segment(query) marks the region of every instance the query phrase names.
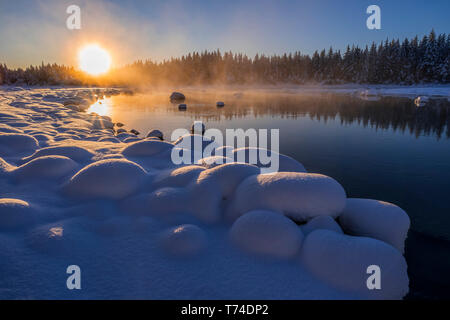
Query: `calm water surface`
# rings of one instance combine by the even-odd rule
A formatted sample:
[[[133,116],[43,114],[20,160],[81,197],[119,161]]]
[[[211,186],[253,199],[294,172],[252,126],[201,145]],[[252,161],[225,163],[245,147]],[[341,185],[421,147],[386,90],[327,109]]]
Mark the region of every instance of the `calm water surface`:
[[[160,129],[169,140],[173,130],[179,128],[190,128],[194,120],[202,120],[208,128],[217,128],[223,130],[229,128],[276,128],[280,130],[280,152],[299,160],[308,171],[329,175],[341,183],[350,197],[372,198],[395,203],[408,212],[412,225],[407,241],[406,254],[411,282],[409,298],[450,298],[450,107],[448,101],[435,103],[418,109],[409,98],[386,98],[376,101],[368,101],[352,96],[328,94],[304,95],[253,92],[235,93],[212,93],[208,91],[185,92],[188,98],[185,102],[188,106],[186,111],[178,111],[178,104],[172,104],[167,100],[170,92],[117,96],[103,99],[91,107],[90,111],[111,116],[114,122],[123,122],[127,129],[136,129],[145,135],[150,129]],[[225,108],[218,108],[214,105],[218,100],[226,102]]]

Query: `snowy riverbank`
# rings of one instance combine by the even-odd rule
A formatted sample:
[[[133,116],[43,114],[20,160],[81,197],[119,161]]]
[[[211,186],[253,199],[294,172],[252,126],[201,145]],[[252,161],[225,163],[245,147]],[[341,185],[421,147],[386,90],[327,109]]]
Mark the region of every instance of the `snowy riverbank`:
[[[261,175],[258,167],[241,163],[174,166],[170,154],[176,144],[155,137],[141,138],[128,132],[118,133],[118,127],[109,118],[83,112],[95,95],[118,94],[119,90],[2,88],[0,92],[0,275],[0,298],[75,298],[226,299],[299,299],[376,298],[401,299],[408,291],[407,265],[403,256],[404,243],[409,226],[408,215],[397,206],[373,200],[347,199],[343,187],[330,177],[307,172],[301,164],[289,157],[280,157],[280,171],[292,171]],[[66,267],[78,264],[82,273],[82,290],[67,290],[66,285]],[[379,266],[381,289],[368,289],[378,281],[371,277],[374,265]]]

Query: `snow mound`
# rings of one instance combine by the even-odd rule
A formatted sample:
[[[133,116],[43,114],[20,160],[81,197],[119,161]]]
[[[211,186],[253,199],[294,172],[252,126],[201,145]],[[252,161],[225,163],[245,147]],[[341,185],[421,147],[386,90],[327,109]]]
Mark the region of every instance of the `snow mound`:
[[[309,234],[304,241],[301,251],[301,259],[310,272],[326,283],[344,291],[355,293],[359,296],[366,298],[385,299],[401,299],[407,294],[409,281],[406,262],[401,253],[393,247],[381,241],[370,238],[349,236],[326,230],[316,230]],[[374,265],[380,267],[381,283],[381,289],[369,290],[367,284],[369,278],[374,271],[368,272],[368,267]]]
[[[18,199],[4,198],[0,198],[0,231],[7,231],[12,230],[28,225],[34,221],[34,217],[33,215],[34,211],[30,205],[26,202],[22,200]]]
[[[261,168],[266,168],[266,171],[263,173],[278,172],[307,172],[303,165],[296,160],[288,156],[269,150],[263,148],[248,147],[244,148],[240,148],[233,150],[232,157],[235,161],[248,163],[256,165]],[[261,157],[267,157],[278,158],[279,164],[278,168],[270,168],[271,163],[265,164],[264,158],[262,159]]]
[[[99,142],[105,142],[118,143],[122,142],[120,140],[114,137],[102,137],[97,140]]]
[[[142,141],[131,143],[122,150],[122,154],[127,157],[146,157],[153,156],[158,154],[172,149],[173,145],[167,142],[155,140],[142,140]]]
[[[231,197],[234,193],[239,184],[248,177],[251,176],[256,175],[260,173],[260,169],[256,166],[250,165],[243,163],[230,163],[228,164],[224,164],[211,169],[206,170],[201,172],[197,180],[197,184],[208,184],[212,182],[217,183],[223,198],[227,199]]]
[[[186,134],[186,135],[179,137],[173,144],[179,148],[181,148],[193,151],[200,151],[200,149],[203,153],[208,146],[208,149],[213,150],[219,147],[219,145],[215,142],[207,137],[197,134]]]
[[[220,165],[233,162],[234,161],[230,158],[225,157],[221,156],[209,156],[211,157],[206,157],[198,160],[197,164],[198,164],[206,168],[213,168]]]
[[[410,225],[410,220],[407,214],[399,207],[393,204],[376,200],[362,199],[347,199],[347,201],[345,209],[339,218],[340,223],[345,232],[354,235],[371,237],[389,243],[403,253],[404,251],[404,245]]]
[[[158,139],[163,140],[163,133],[159,130],[153,130],[149,132],[146,137],[148,138],[153,137],[160,138]]]
[[[93,163],[85,167],[72,177],[68,183],[63,188],[65,193],[70,196],[75,198],[90,199],[104,198],[109,199],[119,199],[127,197],[137,191],[146,176],[146,171],[141,167],[135,163],[124,159],[108,159]]]
[[[0,133],[0,156],[10,156],[27,155],[31,154],[39,147],[39,143],[35,138],[31,136],[26,134],[12,133]]]
[[[227,218],[233,220],[240,216],[246,212],[256,209],[265,209],[283,212],[286,215],[298,222],[307,221],[317,216],[326,215],[333,217],[337,217],[345,207],[346,199],[346,193],[340,184],[333,179],[327,176],[319,174],[300,173],[292,172],[278,172],[280,173],[262,174],[249,177],[240,184],[235,193],[235,197],[227,213]]]
[[[6,162],[3,158],[0,158],[0,175],[6,174],[10,172],[15,169],[15,167]]]
[[[281,214],[276,212],[260,210],[256,210],[247,213],[238,218],[234,223],[230,231],[230,239],[243,250],[260,255],[279,258],[290,258],[296,255],[299,251],[302,243],[303,237],[302,231],[293,221]]]
[[[73,172],[78,166],[76,162],[67,157],[61,156],[44,156],[32,160],[14,170],[13,175],[16,179],[20,180],[37,179],[57,179],[67,175]]]
[[[182,187],[186,186],[199,176],[200,173],[206,169],[200,166],[192,165],[178,168],[170,171],[161,173],[160,175],[155,178],[154,183],[155,186],[166,187]]]
[[[82,163],[91,160],[94,155],[92,152],[87,149],[81,147],[73,146],[57,146],[53,147],[48,147],[37,150],[34,154],[29,157],[23,159],[23,163],[27,162],[39,157],[51,155],[55,155],[67,157],[77,162]]]
[[[303,226],[302,225],[302,230],[305,236],[315,230],[322,229],[336,232],[342,234],[343,232],[342,228],[339,225],[332,217],[328,216],[319,216],[314,218],[309,221]]]
[[[206,249],[207,245],[207,238],[206,234],[202,229],[195,225],[189,224],[185,224],[183,225],[177,226],[165,231],[161,236],[161,245],[165,252],[169,253],[176,256],[190,256],[197,255]]]

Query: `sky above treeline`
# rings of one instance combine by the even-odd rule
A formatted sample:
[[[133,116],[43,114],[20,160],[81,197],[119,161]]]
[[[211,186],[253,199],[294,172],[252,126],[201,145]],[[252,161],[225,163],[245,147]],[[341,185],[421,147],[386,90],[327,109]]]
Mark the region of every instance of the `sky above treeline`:
[[[31,64],[52,63],[75,65],[79,49],[89,43],[98,43],[112,54],[114,65],[119,66],[136,60],[149,58],[158,61],[172,57],[177,57],[194,51],[215,50],[239,52],[253,56],[257,53],[272,54],[299,51],[308,54],[331,46],[336,49],[344,50],[348,44],[362,46],[389,38],[422,37],[434,28],[437,33],[450,33],[450,0],[398,0],[394,1],[358,0],[299,0],[295,1],[237,0],[220,1],[216,0],[137,0],[133,1],[115,0],[13,0],[0,0],[0,61],[11,67],[24,67]],[[377,4],[381,9],[381,30],[369,30],[366,26],[367,6]],[[69,5],[78,5],[81,9],[81,30],[69,30],[66,26],[67,15],[66,10]]]

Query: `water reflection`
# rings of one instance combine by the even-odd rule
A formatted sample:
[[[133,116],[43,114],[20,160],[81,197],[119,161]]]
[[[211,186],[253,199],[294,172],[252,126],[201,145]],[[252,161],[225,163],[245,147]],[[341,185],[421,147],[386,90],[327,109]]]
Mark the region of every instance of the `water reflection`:
[[[330,120],[337,121],[343,125],[356,124],[377,129],[407,132],[417,137],[423,135],[450,138],[450,104],[448,100],[429,100],[425,107],[417,108],[413,99],[388,97],[378,99],[362,99],[358,96],[328,94],[312,95],[242,93],[215,94],[207,92],[193,92],[188,94],[186,111],[180,112],[177,104],[170,104],[167,94],[142,94],[131,97],[120,96],[102,99],[93,104],[89,110],[102,115],[114,116],[117,121],[124,121],[120,118],[122,112],[131,112],[142,113],[141,117],[145,117],[144,113],[154,113],[165,114],[167,118],[162,117],[161,121],[170,121],[171,118],[186,117],[197,120],[222,122],[245,118],[249,120],[266,117],[281,119],[294,119],[308,117],[325,123]],[[216,108],[216,101],[224,100],[227,105],[223,108]]]

